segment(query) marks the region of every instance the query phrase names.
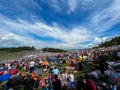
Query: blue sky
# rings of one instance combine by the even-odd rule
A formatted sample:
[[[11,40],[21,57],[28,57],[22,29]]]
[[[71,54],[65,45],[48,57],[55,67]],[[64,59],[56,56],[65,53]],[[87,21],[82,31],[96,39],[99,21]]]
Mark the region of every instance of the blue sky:
[[[112,37],[120,35],[120,0],[0,0],[0,47],[8,47],[27,46],[33,46],[38,49],[44,48],[45,47],[49,47],[65,49],[77,49],[90,48],[99,44],[107,40],[110,40]]]

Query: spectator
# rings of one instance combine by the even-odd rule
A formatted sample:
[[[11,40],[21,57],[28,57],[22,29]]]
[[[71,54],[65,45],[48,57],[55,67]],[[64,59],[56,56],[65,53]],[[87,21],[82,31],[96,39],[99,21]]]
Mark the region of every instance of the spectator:
[[[68,77],[70,84],[70,89],[73,90],[75,84],[74,79],[74,75],[70,72],[68,73]]]
[[[54,67],[53,71],[54,75],[58,75],[59,73],[59,69],[56,67]]]
[[[58,75],[54,75],[55,81],[51,84],[53,84],[53,90],[62,90],[61,87],[62,87],[61,82],[58,78]]]
[[[83,90],[97,90],[96,87],[95,83],[91,80],[88,74],[85,75],[86,81],[86,82],[84,86]]]
[[[93,81],[94,80],[98,80],[98,73],[97,73],[95,68],[93,66],[92,70],[93,71],[89,73],[89,74]]]
[[[109,83],[113,88],[116,83],[115,74],[114,76],[114,71],[112,70],[107,66],[106,65],[106,70],[104,72],[105,78],[108,83]]]
[[[30,64],[30,72],[31,74],[33,70],[34,72],[35,63],[33,59],[29,64]]]

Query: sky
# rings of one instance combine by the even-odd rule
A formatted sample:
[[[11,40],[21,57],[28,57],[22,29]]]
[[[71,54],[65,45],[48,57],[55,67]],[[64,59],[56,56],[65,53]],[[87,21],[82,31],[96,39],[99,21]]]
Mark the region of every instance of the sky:
[[[120,0],[0,0],[0,47],[10,47],[29,46],[33,46],[37,49],[42,49],[40,48],[48,47],[64,49],[80,49],[91,48],[98,45],[103,42],[110,40],[114,37],[120,35]]]

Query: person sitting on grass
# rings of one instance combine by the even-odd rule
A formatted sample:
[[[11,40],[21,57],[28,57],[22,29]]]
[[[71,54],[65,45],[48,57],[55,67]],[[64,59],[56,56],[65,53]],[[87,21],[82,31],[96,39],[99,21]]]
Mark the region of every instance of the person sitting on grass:
[[[86,82],[83,88],[83,90],[97,90],[96,87],[95,83],[91,80],[89,75],[87,74],[85,75],[86,81]]]

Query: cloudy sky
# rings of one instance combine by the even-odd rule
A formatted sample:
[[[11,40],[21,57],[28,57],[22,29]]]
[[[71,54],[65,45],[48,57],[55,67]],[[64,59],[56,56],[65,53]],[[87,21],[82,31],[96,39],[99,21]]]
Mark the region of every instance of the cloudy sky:
[[[8,47],[29,46],[33,46],[38,49],[40,49],[44,47],[51,47],[65,49],[77,49],[90,48],[99,44],[100,43],[111,39],[112,37],[120,35],[120,0],[0,0],[0,47]]]

